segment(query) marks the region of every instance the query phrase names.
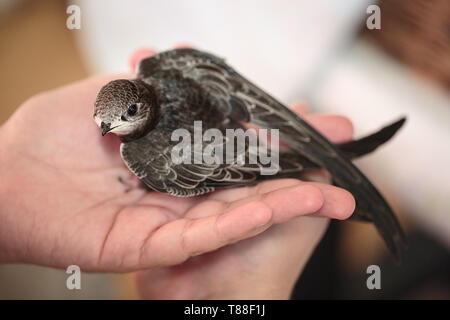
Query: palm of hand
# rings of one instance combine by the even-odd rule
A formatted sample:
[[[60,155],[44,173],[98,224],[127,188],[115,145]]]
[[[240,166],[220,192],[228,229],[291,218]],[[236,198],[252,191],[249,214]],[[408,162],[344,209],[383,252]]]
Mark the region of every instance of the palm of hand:
[[[260,253],[264,250],[270,255],[276,253],[274,243],[287,240],[281,234],[291,232],[294,237],[300,227],[281,225],[253,239],[240,242],[183,263],[190,257],[214,250],[260,233],[273,224],[282,222],[298,216],[311,214],[345,219],[352,213],[353,199],[344,191],[328,185],[305,183],[295,180],[278,180],[261,184],[256,187],[227,190],[196,198],[178,198],[129,186],[135,182],[119,156],[119,140],[111,134],[103,138],[92,120],[92,108],[96,93],[110,78],[103,77],[86,80],[36,97],[24,104],[1,130],[0,138],[7,142],[0,156],[7,164],[8,171],[2,175],[8,180],[8,188],[2,191],[6,208],[15,208],[14,212],[5,210],[9,228],[16,228],[23,237],[10,238],[8,251],[20,261],[65,268],[72,263],[87,271],[129,271],[152,267],[179,265],[172,268],[159,268],[143,276],[155,279],[172,296],[173,271],[179,275],[178,281],[190,282],[201,274],[230,270],[232,266],[243,271],[264,260]],[[323,219],[303,218],[295,223],[306,226],[317,243],[326,223]],[[339,200],[341,207],[332,206]],[[169,272],[171,277],[160,276]]]

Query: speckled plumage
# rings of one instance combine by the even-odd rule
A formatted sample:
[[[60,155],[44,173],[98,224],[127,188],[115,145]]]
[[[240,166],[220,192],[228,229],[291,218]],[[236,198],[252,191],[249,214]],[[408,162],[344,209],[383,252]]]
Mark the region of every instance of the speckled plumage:
[[[95,106],[95,118],[98,125],[102,127],[104,133],[110,131],[119,135],[122,140],[121,155],[128,168],[152,189],[178,196],[194,196],[224,188],[252,185],[264,179],[287,177],[298,178],[302,171],[325,167],[331,174],[335,184],[349,190],[354,196],[358,205],[352,218],[373,221],[392,253],[400,259],[404,248],[404,236],[400,226],[387,202],[365,176],[351,163],[350,159],[370,152],[392,137],[403,124],[403,119],[368,137],[339,146],[334,145],[281,103],[237,73],[221,59],[213,55],[193,49],[177,49],[157,54],[140,62],[137,79],[131,80],[117,80],[108,84],[100,91]],[[225,164],[174,164],[171,159],[171,151],[175,144],[170,138],[174,129],[183,128],[192,133],[194,120],[202,120],[204,129],[217,128],[223,132],[228,128],[242,128],[241,122],[249,122],[264,128],[276,128],[280,130],[280,138],[290,146],[280,153],[279,172],[273,176],[261,176],[259,170],[262,164],[251,165]],[[136,105],[137,113],[131,116],[133,110],[132,105]],[[249,149],[245,149],[244,157],[249,157]]]

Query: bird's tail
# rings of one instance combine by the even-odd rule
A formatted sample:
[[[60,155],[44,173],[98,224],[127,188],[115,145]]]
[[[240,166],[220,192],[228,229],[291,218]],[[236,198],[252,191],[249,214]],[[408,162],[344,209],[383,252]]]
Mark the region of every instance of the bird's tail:
[[[406,120],[406,118],[401,118],[401,119],[385,127],[374,133],[362,138],[356,140],[352,140],[346,143],[335,145],[347,158],[352,159],[352,160],[368,154],[374,151],[380,146],[392,138],[398,130],[402,127]],[[320,166],[306,158],[302,156],[300,156],[296,153],[287,151],[289,152],[281,153],[282,157],[280,158],[285,158],[289,160],[294,159],[295,162],[300,162],[305,171],[312,170],[320,168]]]
[[[405,235],[398,221],[389,205],[380,193],[364,175],[352,164],[344,159],[353,159],[369,153],[373,151],[379,146],[389,140],[400,128],[405,123],[405,117],[394,123],[381,129],[375,133],[360,139],[351,141],[347,143],[333,146],[336,147],[337,156],[323,157],[318,161],[301,160],[305,169],[314,169],[314,167],[322,167],[327,169],[333,177],[334,184],[347,190],[352,193],[356,201],[356,209],[351,218],[368,221],[372,221],[385,242],[388,248],[399,263],[402,259],[406,246]],[[311,148],[310,153],[316,151]]]
[[[352,218],[369,221],[374,223],[378,231],[384,240],[387,246],[398,262],[400,262],[406,248],[406,242],[404,233],[397,219],[393,213],[390,207],[375,187],[367,180],[357,187],[350,187],[347,182],[340,183],[336,180],[336,185],[340,186],[347,189],[354,194],[357,202],[356,208]],[[383,128],[375,133],[360,139],[351,141],[347,143],[337,146],[348,158],[353,159],[367,154],[375,150],[377,147],[391,139],[396,132],[402,127],[407,119],[403,118]]]
[[[387,126],[376,132],[365,137],[342,144],[339,144],[338,147],[349,159],[354,159],[372,152],[381,145],[391,139],[398,130],[402,127],[406,120],[404,117],[399,120]]]

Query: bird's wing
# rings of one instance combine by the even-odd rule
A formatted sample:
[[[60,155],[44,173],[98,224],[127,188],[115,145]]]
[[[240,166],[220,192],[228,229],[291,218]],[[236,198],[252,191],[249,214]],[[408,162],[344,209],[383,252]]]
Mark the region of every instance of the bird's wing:
[[[275,99],[240,75],[220,58],[211,54],[192,49],[182,48],[163,52],[141,61],[138,68],[138,77],[142,78],[151,77],[163,77],[176,69],[186,78],[192,79],[214,97],[216,106],[224,115],[236,120],[253,123],[265,128],[278,128],[291,147],[300,152],[314,161],[320,163],[322,158],[318,155],[325,155],[329,157],[336,157],[336,148],[299,117]],[[347,170],[353,179],[359,179],[358,173],[354,170],[353,166],[348,166]]]
[[[243,121],[250,122],[265,128],[278,128],[280,132],[280,138],[287,142],[293,150],[329,171],[332,175],[336,184],[349,190],[355,197],[359,208],[358,212],[365,212],[374,223],[395,256],[400,257],[405,248],[404,234],[390,207],[378,191],[371,183],[351,162],[348,158],[331,143],[302,119],[274,98],[243,77],[221,59],[211,54],[192,49],[184,48],[163,52],[141,61],[138,70],[138,76],[144,78],[151,76],[164,78],[166,74],[173,73],[175,69],[182,77],[194,80],[215,99],[216,106],[228,117]]]
[[[139,139],[121,144],[121,155],[128,168],[148,186],[157,191],[180,196],[188,196],[199,195],[213,190],[203,188],[199,188],[199,184],[214,173],[218,169],[218,165],[208,165],[204,163],[199,165],[182,163],[176,166],[172,158],[172,151],[174,144],[160,142],[169,142],[171,137],[169,133],[161,130],[155,129],[145,136]]]
[[[223,160],[208,164],[203,161],[195,161],[196,156],[202,156],[207,144],[202,142],[202,152],[195,154],[195,143],[191,144],[190,150],[191,154],[190,161],[177,161],[172,154],[175,152],[175,158],[182,154],[179,149],[174,152],[177,144],[171,142],[171,131],[157,127],[140,139],[121,144],[121,155],[128,168],[148,186],[155,190],[177,196],[194,196],[225,188],[252,185],[256,183],[263,165],[259,163],[250,164],[248,160],[254,150],[250,148],[244,148],[241,153],[245,161],[237,161],[239,154],[232,162]],[[289,161],[282,162],[286,172],[296,170],[300,172],[302,168],[292,165]],[[164,141],[170,143],[160,143]]]

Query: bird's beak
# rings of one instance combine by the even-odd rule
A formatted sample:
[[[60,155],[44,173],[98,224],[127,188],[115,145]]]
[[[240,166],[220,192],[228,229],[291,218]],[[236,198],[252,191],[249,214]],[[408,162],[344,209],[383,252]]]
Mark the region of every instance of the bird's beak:
[[[103,136],[105,136],[110,130],[111,132],[111,125],[109,124],[107,124],[103,122],[101,123],[102,135]]]

